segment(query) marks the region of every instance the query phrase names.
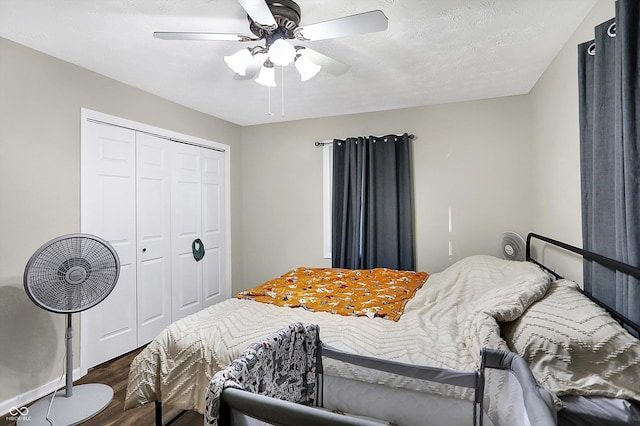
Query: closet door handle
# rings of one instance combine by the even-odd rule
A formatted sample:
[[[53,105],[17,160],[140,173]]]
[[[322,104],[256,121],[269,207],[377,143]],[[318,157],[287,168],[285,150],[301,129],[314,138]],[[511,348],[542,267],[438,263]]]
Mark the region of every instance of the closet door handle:
[[[200,261],[204,256],[205,254],[205,250],[204,245],[200,239],[195,239],[192,243],[192,250],[194,258],[196,261]]]
[[[144,253],[148,250],[145,248],[143,248],[142,251]]]

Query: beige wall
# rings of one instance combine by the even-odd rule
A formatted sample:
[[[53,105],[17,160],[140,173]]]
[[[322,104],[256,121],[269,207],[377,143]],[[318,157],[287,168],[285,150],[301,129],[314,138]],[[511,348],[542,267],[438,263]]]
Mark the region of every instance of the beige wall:
[[[594,38],[593,27],[615,16],[614,0],[600,0],[580,25],[539,80],[530,94],[532,141],[532,197],[534,201],[532,208],[533,216],[532,231],[582,248],[581,220],[580,165],[578,108],[577,45]],[[547,248],[544,252],[545,262],[563,272],[564,276],[582,282],[582,265],[580,257]]]
[[[27,260],[41,244],[56,236],[80,231],[80,111],[83,107],[132,120],[230,145],[232,154],[232,235],[240,235],[237,218],[240,184],[240,126],[196,112],[123,84],[0,38],[0,390],[0,403],[39,386],[62,374],[62,359],[64,352],[64,315],[50,314],[34,306],[28,299],[22,287],[22,276]],[[241,260],[241,241],[232,241],[233,259]],[[240,263],[233,262],[234,279],[242,279]]]
[[[480,253],[498,254],[499,235],[509,230],[525,233],[530,227],[530,136],[528,102],[526,95],[487,100],[258,126],[243,128],[242,155],[242,202],[244,287],[251,287],[297,266],[330,266],[330,261],[322,258],[322,149],[314,146],[314,141],[363,135],[379,135],[408,132],[418,136],[413,142],[413,164],[417,269],[435,272],[468,255]],[[449,234],[448,209],[452,209],[453,233]],[[449,241],[453,242],[453,256],[449,257]]]

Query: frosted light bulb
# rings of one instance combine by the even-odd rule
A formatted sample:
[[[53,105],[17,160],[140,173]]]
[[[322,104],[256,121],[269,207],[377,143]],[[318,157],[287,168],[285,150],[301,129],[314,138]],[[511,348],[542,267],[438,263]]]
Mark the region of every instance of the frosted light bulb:
[[[321,70],[321,66],[314,63],[309,59],[303,55],[300,55],[296,60],[295,65],[301,77],[301,81],[306,81],[314,77]]]
[[[260,84],[269,87],[276,87],[275,78],[275,71],[273,67],[268,67],[263,65],[258,76],[255,81]]]
[[[245,77],[247,68],[254,57],[248,49],[242,49],[231,56],[225,56],[224,59],[225,63],[236,73]]]
[[[274,65],[285,66],[290,64],[294,61],[296,54],[296,48],[286,41],[282,39],[278,39],[270,46],[268,52],[269,54],[269,58]]]

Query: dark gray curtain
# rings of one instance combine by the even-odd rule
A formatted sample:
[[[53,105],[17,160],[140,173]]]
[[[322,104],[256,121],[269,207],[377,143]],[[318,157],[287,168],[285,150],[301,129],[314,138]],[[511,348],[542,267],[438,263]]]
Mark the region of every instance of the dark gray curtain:
[[[333,167],[332,266],[353,269],[367,269],[379,267],[407,270],[415,270],[413,231],[412,189],[410,167],[410,139],[408,135],[397,136],[349,138],[345,140],[334,140],[333,153]]]
[[[583,244],[585,249],[636,266],[640,266],[640,135],[638,128],[640,117],[640,68],[639,60],[640,40],[638,32],[640,17],[639,0],[617,0],[616,5],[616,17],[595,27],[595,40],[578,45],[579,65],[579,79]],[[637,279],[625,276],[591,262],[584,262],[584,285],[586,290],[605,303],[636,322],[640,321],[640,286]]]

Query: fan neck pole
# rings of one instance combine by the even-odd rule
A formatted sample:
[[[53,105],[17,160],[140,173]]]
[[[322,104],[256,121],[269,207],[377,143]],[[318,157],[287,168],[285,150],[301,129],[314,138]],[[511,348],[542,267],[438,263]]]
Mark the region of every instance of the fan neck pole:
[[[72,314],[68,312],[67,317],[66,340],[66,388],[65,397],[71,397],[73,393],[73,358],[72,335]]]

